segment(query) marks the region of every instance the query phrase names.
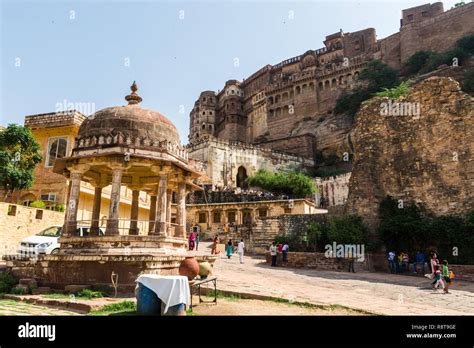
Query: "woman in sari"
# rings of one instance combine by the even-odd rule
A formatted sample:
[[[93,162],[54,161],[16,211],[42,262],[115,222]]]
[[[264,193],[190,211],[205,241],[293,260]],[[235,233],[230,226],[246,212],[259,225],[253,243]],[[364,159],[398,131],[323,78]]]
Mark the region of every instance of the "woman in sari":
[[[195,242],[195,234],[193,230],[189,236],[188,243],[189,241],[189,250],[194,250]]]
[[[227,247],[226,254],[228,258],[229,259],[230,259],[233,253],[233,248],[232,241],[230,238],[227,244]]]

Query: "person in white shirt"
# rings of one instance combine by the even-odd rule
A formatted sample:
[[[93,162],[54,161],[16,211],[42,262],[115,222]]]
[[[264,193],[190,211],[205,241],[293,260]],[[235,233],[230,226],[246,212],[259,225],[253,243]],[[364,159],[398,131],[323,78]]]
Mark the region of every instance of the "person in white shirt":
[[[283,258],[283,262],[288,262],[288,254],[289,246],[287,242],[285,242],[282,249]]]
[[[272,261],[271,266],[275,267],[276,266],[277,256],[277,248],[275,244],[275,242],[273,242],[269,250],[271,255]]]
[[[241,240],[238,244],[237,251],[239,255],[240,263],[244,263],[243,261],[245,245],[243,241],[243,239],[241,239]]]

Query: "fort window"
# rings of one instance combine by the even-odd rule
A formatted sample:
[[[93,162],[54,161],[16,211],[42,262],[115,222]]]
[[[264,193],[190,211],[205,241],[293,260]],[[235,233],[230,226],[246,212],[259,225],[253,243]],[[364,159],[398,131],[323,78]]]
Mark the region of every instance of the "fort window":
[[[347,74],[346,78],[347,76],[347,83],[350,83],[352,80],[352,75],[351,74]]]
[[[324,88],[327,89],[329,89],[330,85],[330,84],[329,80],[326,80],[324,84]]]
[[[301,89],[300,86],[297,86],[296,89],[296,94],[300,94],[301,93]]]
[[[246,210],[242,211],[242,216],[243,224],[246,225],[251,225],[252,223],[252,219],[251,212],[249,210]]]
[[[319,85],[319,89],[320,91],[323,90],[323,83],[321,82],[319,82],[318,87]]]
[[[339,76],[339,85],[342,85],[344,82],[343,76]]]
[[[240,166],[238,169],[237,175],[236,178],[237,187],[243,188],[247,188],[248,184],[246,182],[247,176],[247,172],[245,168],[246,167]]]
[[[207,112],[203,111],[202,115],[206,115],[206,113]]]
[[[424,11],[421,13],[422,17],[428,17],[429,16],[428,12]]]
[[[43,216],[43,210],[39,209],[37,209],[36,212],[35,218],[41,220]]]
[[[358,78],[359,74],[359,73],[357,70],[354,74],[354,80],[356,80]]]
[[[331,84],[331,88],[336,88],[336,83],[337,85],[335,77],[333,80],[332,78]]]
[[[213,222],[216,223],[220,223],[221,221],[221,212],[219,211],[215,211],[213,214]]]
[[[283,101],[288,99],[288,94],[286,91],[284,94],[283,92],[282,99]]]
[[[275,98],[275,103],[278,103],[280,100],[280,95],[276,95]]]
[[[258,216],[261,217],[267,217],[267,212],[266,208],[264,211],[263,209],[258,211]]]
[[[269,97],[268,100],[270,104],[273,104],[274,100],[273,101],[273,97]]]
[[[302,90],[303,93],[306,92],[307,86],[308,85],[304,84],[303,83]]]
[[[48,150],[46,158],[46,167],[50,167],[54,166],[54,163],[57,158],[62,158],[66,156],[67,154],[67,137],[57,137],[53,138],[49,138],[48,143]]]
[[[281,116],[281,108],[277,108],[275,111],[275,117],[277,117]]]
[[[412,14],[407,16],[408,21],[413,21],[414,19],[414,15]]]
[[[212,130],[212,125],[209,125],[208,128],[210,130]]]
[[[17,210],[17,206],[13,205],[9,205],[8,208],[8,212],[6,213],[10,216],[16,216]]]
[[[228,222],[231,223],[235,223],[236,221],[236,212],[234,211],[230,211],[232,212],[228,212],[227,217]]]
[[[274,110],[269,110],[269,116],[272,117],[274,116]]]
[[[311,82],[309,85],[311,91],[314,91],[315,88],[314,83]]]
[[[202,129],[205,129],[205,124],[203,124],[202,127]]]
[[[283,111],[283,115],[288,115],[289,113],[289,108],[286,104],[286,106],[284,106]]]
[[[290,98],[293,98],[294,97],[294,93],[292,89],[290,92]]]
[[[285,208],[284,211],[285,214],[291,214],[292,210],[291,208]]]
[[[206,223],[207,219],[206,218],[207,215],[206,212],[201,212],[199,213],[199,217],[198,219],[199,223]]]

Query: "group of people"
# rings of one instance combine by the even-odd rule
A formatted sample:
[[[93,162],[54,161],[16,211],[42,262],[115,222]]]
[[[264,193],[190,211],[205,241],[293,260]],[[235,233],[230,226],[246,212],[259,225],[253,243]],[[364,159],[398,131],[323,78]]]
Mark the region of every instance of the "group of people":
[[[436,291],[440,289],[444,289],[444,293],[449,293],[449,287],[454,277],[454,272],[449,271],[448,262],[447,260],[439,261],[436,252],[432,252],[429,262],[431,273],[424,274],[426,259],[425,254],[419,251],[411,258],[407,252],[400,252],[398,257],[394,251],[390,251],[388,254],[389,268],[391,273],[406,273],[410,272],[410,262],[413,267],[413,273],[418,273],[417,267],[419,264],[421,273],[433,281],[431,284],[432,288]]]
[[[237,245],[237,253],[239,256],[240,263],[244,264],[244,256],[245,244],[242,238],[239,243]],[[225,246],[225,250],[227,258],[230,259],[232,256],[234,252],[234,244],[232,240],[233,239],[229,239]],[[217,246],[220,242],[218,235],[216,235],[213,240],[213,246],[212,244],[211,254],[217,254],[220,252],[218,251],[217,250]]]
[[[418,273],[417,266],[421,266],[421,274],[424,274],[425,264],[425,254],[420,251],[410,257],[407,251],[401,252],[397,255],[394,251],[390,251],[388,254],[389,268],[391,273],[406,273],[410,272],[410,262],[412,265],[413,273]]]
[[[287,261],[288,263],[288,256],[289,246],[287,242],[284,242],[284,244],[280,243],[277,246],[275,242],[272,242],[272,244],[269,249],[272,261],[270,266],[276,267],[277,265],[277,260],[278,254],[282,254],[282,261],[286,263]]]

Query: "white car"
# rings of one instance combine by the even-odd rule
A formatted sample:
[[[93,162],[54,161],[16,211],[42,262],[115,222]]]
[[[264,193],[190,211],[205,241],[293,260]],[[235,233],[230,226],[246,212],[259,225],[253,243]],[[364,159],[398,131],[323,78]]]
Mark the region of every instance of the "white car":
[[[35,235],[24,238],[20,243],[19,254],[22,257],[33,257],[42,254],[56,254],[59,250],[60,244],[58,241],[62,233],[62,226],[59,225],[48,227],[48,228]],[[78,236],[89,236],[91,231],[91,226],[78,226],[75,235]],[[103,229],[99,227],[99,235],[104,235]]]

